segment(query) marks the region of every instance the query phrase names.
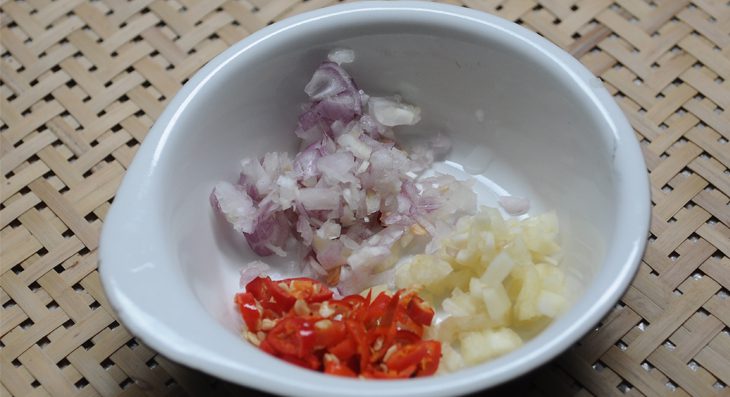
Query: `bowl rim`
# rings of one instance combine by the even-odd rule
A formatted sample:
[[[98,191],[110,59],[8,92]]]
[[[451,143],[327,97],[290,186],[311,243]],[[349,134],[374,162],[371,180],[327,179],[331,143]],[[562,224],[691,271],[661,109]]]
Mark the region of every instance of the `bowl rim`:
[[[148,133],[126,174],[104,223],[99,250],[99,268],[101,283],[111,306],[127,329],[156,351],[175,361],[232,382],[276,393],[328,396],[355,395],[434,396],[446,393],[466,393],[493,386],[514,378],[538,367],[561,353],[577,341],[607,314],[628,287],[638,269],[648,234],[651,208],[648,173],[632,128],[614,100],[595,76],[565,51],[533,32],[494,15],[450,5],[416,1],[369,1],[331,6],[304,13],[278,22],[255,32],[218,55],[194,75],[173,98]],[[337,23],[338,19],[355,15],[376,17],[381,12],[399,12],[411,17],[438,16],[440,22],[449,27],[460,22],[476,23],[485,26],[481,35],[508,35],[517,43],[539,53],[566,75],[592,100],[592,106],[598,107],[612,127],[614,143],[614,168],[621,169],[622,179],[618,181],[620,205],[628,206],[616,224],[628,246],[620,255],[623,265],[600,300],[557,338],[518,359],[506,362],[504,368],[487,376],[478,376],[476,371],[466,370],[440,377],[401,381],[372,381],[355,383],[351,380],[311,373],[311,381],[299,382],[294,379],[270,374],[253,365],[231,361],[207,354],[206,350],[184,345],[189,341],[177,335],[159,332],[166,329],[146,306],[141,296],[133,296],[123,282],[125,272],[133,271],[126,262],[131,258],[142,267],[147,266],[155,248],[148,248],[134,253],[124,252],[138,249],[145,233],[130,237],[123,225],[130,213],[141,203],[148,189],[145,180],[157,163],[180,114],[209,80],[234,59],[245,55],[246,51],[292,29],[315,23]],[[305,371],[293,367],[284,371]]]

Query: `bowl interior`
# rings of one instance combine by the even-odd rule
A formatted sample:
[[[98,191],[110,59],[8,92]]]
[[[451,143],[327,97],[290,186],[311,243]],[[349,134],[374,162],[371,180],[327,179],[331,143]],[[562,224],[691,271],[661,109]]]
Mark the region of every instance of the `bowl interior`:
[[[213,184],[220,179],[236,181],[242,157],[258,157],[269,151],[296,151],[298,141],[292,132],[305,97],[303,87],[331,48],[343,47],[355,50],[356,62],[346,66],[360,87],[372,95],[398,95],[422,108],[422,123],[396,131],[405,145],[441,131],[452,139],[454,147],[446,162],[437,168],[464,178],[476,178],[481,202],[494,205],[498,194],[508,193],[531,198],[531,214],[555,209],[561,222],[566,267],[577,285],[590,281],[603,262],[605,247],[610,243],[613,226],[615,185],[611,168],[612,133],[602,116],[572,81],[520,48],[504,42],[503,38],[484,38],[467,29],[428,26],[417,23],[383,21],[379,23],[319,28],[232,62],[198,94],[177,123],[175,134],[170,137],[173,153],[167,160],[171,163],[169,175],[162,181],[171,232],[168,237],[170,253],[177,258],[189,285],[209,313],[233,332],[239,332],[240,322],[230,299],[238,289],[238,272],[245,263],[259,258],[249,250],[244,240],[211,213],[207,198]],[[283,265],[289,258],[270,257],[263,260]]]
[[[628,282],[638,260],[648,223],[648,191],[640,155],[629,127],[597,79],[550,43],[505,21],[460,8],[423,3],[391,2],[345,5],[303,16],[259,32],[213,61],[180,92],[149,135],[127,175],[107,220],[101,246],[101,278],[120,319],[154,348],[175,359],[225,378],[278,392],[326,395],[437,395],[449,392],[465,392],[492,385],[533,368],[572,344],[605,314]],[[299,143],[293,132],[302,103],[306,100],[303,88],[328,51],[339,46],[355,50],[356,62],[346,66],[361,88],[373,95],[397,95],[422,108],[422,123],[396,132],[406,146],[440,131],[451,138],[455,148],[438,169],[465,178],[475,178],[481,202],[493,206],[498,195],[507,193],[531,198],[531,215],[553,209],[559,216],[565,268],[569,274],[575,304],[544,332],[518,350],[496,360],[438,379],[363,383],[353,389],[352,382],[299,369],[267,356],[238,338],[242,322],[232,303],[233,294],[239,290],[239,269],[256,258],[239,235],[214,216],[207,199],[216,180],[237,181],[241,158],[258,157],[269,151],[295,151]],[[288,259],[264,258],[277,266]],[[185,305],[185,312],[170,309],[175,305]],[[635,218],[636,229],[626,229]]]

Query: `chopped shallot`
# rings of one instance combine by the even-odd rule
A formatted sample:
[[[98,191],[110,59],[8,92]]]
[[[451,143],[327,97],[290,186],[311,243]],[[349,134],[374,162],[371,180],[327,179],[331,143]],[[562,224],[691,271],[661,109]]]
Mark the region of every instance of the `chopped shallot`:
[[[211,194],[210,198],[212,206],[223,215],[236,231],[246,233],[253,232],[256,215],[256,210],[250,197],[245,193],[240,185],[235,186],[227,182],[218,182]]]
[[[355,59],[355,54],[353,50],[349,49],[335,49],[328,54],[328,60],[336,63],[340,65],[347,63],[352,63]]]
[[[243,233],[251,249],[260,256],[276,255],[285,256],[292,240],[296,240],[303,272],[339,284],[345,294],[368,286],[370,280],[381,280],[397,259],[397,251],[414,240],[414,233],[433,236],[461,216],[476,211],[476,197],[470,186],[448,175],[421,176],[422,172],[429,169],[435,158],[443,156],[450,150],[450,140],[441,134],[430,140],[427,147],[415,148],[409,154],[395,144],[392,127],[416,124],[420,119],[420,109],[404,102],[400,97],[372,97],[360,90],[342,65],[355,59],[352,50],[336,50],[316,70],[304,89],[309,98],[294,132],[301,140],[301,149],[293,158],[287,153],[267,153],[261,158],[247,158],[242,161],[238,183],[219,182],[211,193],[211,205],[239,232]],[[245,276],[266,270],[255,262],[247,267]]]
[[[510,215],[517,216],[525,214],[529,211],[530,207],[529,199],[523,197],[511,196],[500,196],[498,200],[498,204]]]
[[[241,288],[244,288],[250,281],[263,274],[266,274],[270,269],[269,265],[261,261],[252,261],[243,267],[240,272],[240,279],[239,283]]]
[[[420,121],[420,108],[408,104],[402,103],[398,99],[370,97],[368,102],[369,110],[375,119],[384,126],[413,125]]]

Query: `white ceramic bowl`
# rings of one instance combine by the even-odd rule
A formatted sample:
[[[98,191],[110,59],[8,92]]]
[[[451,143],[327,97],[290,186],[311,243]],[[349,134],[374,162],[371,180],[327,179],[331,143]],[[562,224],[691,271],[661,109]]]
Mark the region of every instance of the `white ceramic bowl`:
[[[112,306],[128,329],[164,356],[227,380],[275,393],[326,396],[434,396],[470,392],[506,381],[541,365],[577,341],[613,307],[633,277],[644,248],[649,222],[649,189],[645,166],[631,127],[599,80],[569,55],[537,35],[499,18],[464,8],[419,2],[369,2],[335,6],[296,16],[263,29],[222,53],[196,74],[174,98],[149,133],[128,172],[105,222],[100,249],[100,276]],[[301,103],[306,99],[302,90],[318,63],[335,47],[353,48],[358,60],[347,67],[360,86],[372,94],[398,94],[422,108],[423,120],[417,127],[399,133],[407,140],[419,131],[446,131],[456,144],[444,168],[459,174],[460,163],[477,176],[482,202],[492,203],[499,192],[531,197],[533,213],[556,209],[561,223],[566,268],[575,284],[575,304],[545,331],[518,350],[490,362],[445,376],[399,381],[359,381],[328,376],[301,369],[264,354],[240,338],[241,322],[231,300],[238,289],[238,269],[254,257],[244,242],[213,217],[207,200],[214,181],[236,179],[242,157],[296,148],[297,140],[292,132]]]

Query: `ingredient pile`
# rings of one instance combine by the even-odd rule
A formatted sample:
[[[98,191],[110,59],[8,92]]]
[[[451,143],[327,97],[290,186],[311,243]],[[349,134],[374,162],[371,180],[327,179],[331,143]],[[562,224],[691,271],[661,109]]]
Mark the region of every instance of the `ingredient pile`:
[[[422,340],[424,326],[430,325],[435,312],[413,292],[398,291],[391,296],[385,292],[381,292],[373,299],[370,291],[367,296],[351,295],[341,299],[332,299],[333,292],[319,282],[306,278],[287,279],[275,282],[267,277],[257,277],[246,285],[246,293],[236,294],[236,301],[246,324],[246,339],[268,353],[297,365],[335,375],[354,377],[358,375],[367,378],[402,378],[431,375],[436,372],[441,354],[441,343],[431,340]]]
[[[239,181],[216,183],[210,198],[213,209],[244,235],[250,248],[261,257],[273,255],[293,258],[294,269],[304,277],[272,281],[267,264],[259,260],[243,266],[240,283],[245,290],[234,298],[244,320],[246,339],[266,352],[296,365],[335,375],[368,378],[409,378],[453,371],[508,353],[545,328],[566,306],[565,275],[559,266],[558,221],[553,212],[528,218],[529,201],[518,197],[501,197],[499,203],[508,215],[506,219],[497,208],[478,207],[471,181],[429,171],[433,163],[450,152],[450,140],[441,134],[424,134],[421,145],[404,149],[396,143],[395,127],[419,123],[421,109],[403,102],[400,97],[373,97],[360,90],[342,65],[355,60],[351,50],[335,50],[316,70],[304,89],[309,98],[294,132],[301,140],[300,151],[292,158],[286,151],[243,160]]]

